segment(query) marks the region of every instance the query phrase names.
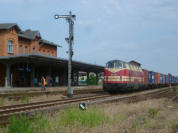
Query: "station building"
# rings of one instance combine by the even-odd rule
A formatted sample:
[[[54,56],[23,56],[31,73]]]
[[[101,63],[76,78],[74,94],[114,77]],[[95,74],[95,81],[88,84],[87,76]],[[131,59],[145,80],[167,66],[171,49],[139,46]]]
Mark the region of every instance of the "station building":
[[[21,30],[19,26],[15,23],[6,23],[4,24],[0,24],[0,86],[4,86],[8,88],[11,87],[27,87],[38,86],[40,82],[42,76],[46,77],[47,82],[49,82],[53,85],[58,86],[67,85],[68,69],[68,61],[69,60],[57,57],[57,48],[62,46],[49,41],[42,38],[39,31],[36,31],[28,29],[24,31]],[[96,73],[96,76],[104,71],[104,67],[99,65],[84,63],[86,62],[72,61],[72,85],[78,85],[78,76],[80,71],[87,73],[87,78],[89,81],[89,73],[92,72]]]

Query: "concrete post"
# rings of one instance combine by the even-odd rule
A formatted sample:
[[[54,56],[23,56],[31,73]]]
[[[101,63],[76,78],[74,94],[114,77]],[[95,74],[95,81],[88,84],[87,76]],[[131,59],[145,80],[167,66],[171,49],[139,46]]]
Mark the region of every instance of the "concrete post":
[[[77,76],[76,74],[77,78],[77,87],[79,84],[79,72],[77,70]]]
[[[67,75],[68,77],[67,72],[68,71],[64,70],[64,80],[62,81],[64,81],[63,85],[67,85],[68,81],[67,79],[68,79]]]
[[[74,74],[75,76],[74,72],[71,72],[71,86],[75,85],[74,84]]]
[[[34,87],[34,83],[35,73],[35,68],[36,67],[32,66],[31,75],[31,87]]]
[[[5,88],[10,88],[11,87],[10,82],[10,69],[11,65],[10,64],[6,64],[6,71],[5,84]]]
[[[89,85],[89,80],[90,82],[89,76],[89,72],[87,72],[87,85]]]
[[[51,77],[52,73],[52,69],[50,65],[48,72],[48,76],[49,74]]]
[[[96,85],[98,85],[98,73],[96,73]]]

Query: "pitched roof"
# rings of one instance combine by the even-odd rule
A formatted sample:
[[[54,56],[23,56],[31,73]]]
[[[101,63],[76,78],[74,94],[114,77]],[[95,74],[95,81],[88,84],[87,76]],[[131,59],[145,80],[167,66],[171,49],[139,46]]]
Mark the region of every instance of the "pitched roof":
[[[0,30],[3,29],[3,30],[7,30],[13,27],[15,27],[18,31],[22,31],[21,30],[17,24],[15,23],[0,23]]]
[[[54,46],[61,47],[60,45],[54,43],[47,40],[41,39],[39,40],[39,44],[46,44]]]
[[[37,37],[41,38],[40,32],[38,31],[33,31],[29,29],[27,30],[18,34],[20,35],[18,36],[22,37],[33,40],[33,38],[34,40],[36,36]]]
[[[18,35],[19,37],[31,40],[34,40],[37,36],[40,40],[39,39],[39,43],[44,44],[50,45],[58,47],[62,47],[59,45],[54,43],[47,40],[42,39],[42,38],[39,31],[36,30],[34,31],[30,29],[24,30],[26,31],[21,31],[21,30],[17,24],[15,23],[0,23],[0,30],[2,29],[7,30],[13,27],[14,27],[19,31]]]

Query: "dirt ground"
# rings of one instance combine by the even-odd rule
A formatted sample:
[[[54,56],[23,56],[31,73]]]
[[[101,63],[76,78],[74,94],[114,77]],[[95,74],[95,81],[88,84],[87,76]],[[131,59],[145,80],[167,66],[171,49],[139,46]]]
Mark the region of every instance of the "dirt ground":
[[[105,112],[113,121],[114,122],[110,123],[88,130],[87,133],[100,133],[98,132],[107,133],[171,133],[172,129],[175,124],[178,124],[178,105],[168,101],[167,99],[152,99],[150,100],[144,101],[136,103],[130,104],[121,103],[119,104],[107,104],[103,105],[103,107]],[[173,109],[174,105],[177,109]]]
[[[178,124],[178,104],[171,102],[167,99],[165,98],[161,98],[163,99],[151,99],[146,101],[142,101],[137,103],[130,104],[126,103],[120,103],[106,104],[97,106],[97,108],[103,109],[107,116],[109,116],[110,120],[110,121],[96,127],[89,128],[87,127],[72,127],[73,129],[69,132],[76,133],[174,133],[173,131]],[[65,132],[66,129],[62,130]]]
[[[74,125],[70,127],[59,127],[56,123],[59,121],[56,118],[62,117],[60,112],[54,115],[52,116],[54,117],[49,116],[47,117],[52,126],[54,130],[50,130],[50,132],[59,133],[59,131],[62,133],[178,133],[174,131],[177,130],[178,124],[178,103],[175,103],[171,101],[166,98],[162,98],[160,99],[151,99],[144,101],[143,101],[136,103],[118,103],[106,104],[94,105],[95,107],[93,108],[97,108],[100,110],[104,110],[105,114],[109,117],[109,121],[107,121],[104,123],[94,127],[90,127],[81,125],[77,126]],[[92,109],[93,105],[88,107],[88,109]],[[45,131],[49,133],[49,130]]]
[[[59,94],[57,95],[45,95],[39,96],[29,97],[27,96],[23,98],[17,99],[2,98],[0,98],[0,106],[5,106],[10,105],[21,104],[25,103],[38,102],[50,100],[53,100],[66,98],[66,96]]]

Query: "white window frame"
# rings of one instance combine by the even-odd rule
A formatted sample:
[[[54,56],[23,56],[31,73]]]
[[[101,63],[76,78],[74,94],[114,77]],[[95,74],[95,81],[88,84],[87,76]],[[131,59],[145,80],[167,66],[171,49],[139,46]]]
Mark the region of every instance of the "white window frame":
[[[13,53],[13,42],[14,41],[10,40],[8,42],[8,53]]]

